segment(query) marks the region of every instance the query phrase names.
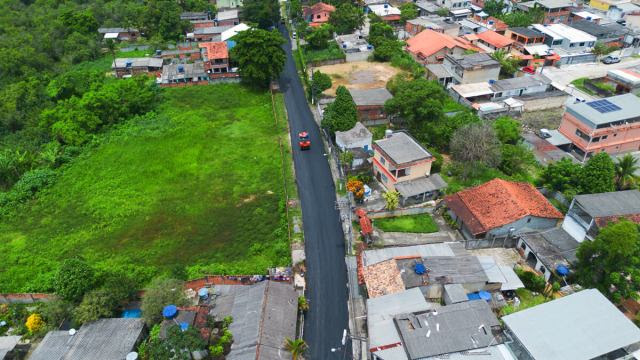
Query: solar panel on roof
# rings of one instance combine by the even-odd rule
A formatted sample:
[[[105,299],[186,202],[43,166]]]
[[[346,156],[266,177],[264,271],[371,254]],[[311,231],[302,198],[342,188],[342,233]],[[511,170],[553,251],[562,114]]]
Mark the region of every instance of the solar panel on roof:
[[[595,100],[597,101],[592,101],[587,103],[587,106],[588,105],[596,110],[601,113],[607,113],[619,110],[621,110],[621,108],[607,100]]]

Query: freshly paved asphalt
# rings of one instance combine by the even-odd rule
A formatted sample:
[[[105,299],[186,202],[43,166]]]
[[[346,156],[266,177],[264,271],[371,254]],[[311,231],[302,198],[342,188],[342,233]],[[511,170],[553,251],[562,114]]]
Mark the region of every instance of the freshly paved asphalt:
[[[303,217],[305,239],[307,296],[310,307],[305,319],[304,338],[309,347],[305,355],[305,359],[351,359],[351,348],[348,340],[346,348],[341,346],[343,330],[348,328],[347,291],[347,273],[345,261],[345,242],[338,212],[335,207],[335,189],[327,159],[324,154],[320,131],[314,120],[306,101],[304,91],[293,60],[290,41],[284,47],[287,54],[287,58],[284,70],[280,78],[280,86],[284,96],[289,119],[296,176]],[[297,134],[302,131],[308,131],[311,142],[311,150],[300,151],[297,144]],[[286,29],[282,29],[285,39],[289,39]],[[331,352],[331,348],[337,348],[336,352]]]

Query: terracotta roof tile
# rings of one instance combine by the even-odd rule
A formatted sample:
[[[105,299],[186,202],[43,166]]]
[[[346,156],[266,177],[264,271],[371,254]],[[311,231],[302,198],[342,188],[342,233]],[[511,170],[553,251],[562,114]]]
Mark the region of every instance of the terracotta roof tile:
[[[495,179],[473,188],[467,189],[446,197],[445,202],[463,221],[469,230],[475,235],[483,233],[495,228],[511,223],[526,216],[532,216],[544,218],[555,218],[559,219],[564,216],[536,189],[531,184],[522,182],[513,182],[500,179]]]
[[[310,7],[313,12],[314,13],[322,11],[334,12],[337,9],[333,6],[322,2],[318,2]]]
[[[427,57],[432,55],[444,48],[452,49],[458,47],[465,49],[477,49],[472,44],[465,39],[461,38],[455,38],[449,35],[441,33],[428,29],[426,29],[415,36],[407,40],[407,50],[413,54],[420,55]]]
[[[228,50],[226,42],[205,42],[199,44],[199,48],[204,48],[206,52],[206,60],[217,59],[224,59],[228,58]]]
[[[373,298],[385,295],[397,293],[404,291],[405,287],[399,270],[394,259],[390,259],[376,264],[364,267],[364,276],[369,298]]]
[[[504,36],[499,34],[496,31],[488,30],[477,34],[476,35],[479,39],[499,49],[507,46],[511,45],[514,41]]]

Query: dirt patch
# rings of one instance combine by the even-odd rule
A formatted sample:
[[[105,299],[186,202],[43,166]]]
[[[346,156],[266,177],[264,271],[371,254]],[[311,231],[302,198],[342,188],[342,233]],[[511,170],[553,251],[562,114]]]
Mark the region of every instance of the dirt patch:
[[[250,195],[249,197],[242,199],[242,202],[237,204],[236,207],[238,207],[242,206],[242,204],[250,203],[256,199],[256,196],[254,195]]]
[[[556,129],[559,127],[563,112],[565,111],[563,107],[537,111],[525,112],[520,116],[517,119],[522,123],[524,130],[536,131],[542,128],[551,129]]]
[[[374,62],[361,61],[323,66],[313,69],[314,71],[318,70],[323,73],[330,75],[332,79],[332,87],[323,93],[330,96],[335,96],[335,92],[338,86],[342,85],[350,89],[370,89],[384,87],[390,79],[401,71],[387,63],[380,63]]]

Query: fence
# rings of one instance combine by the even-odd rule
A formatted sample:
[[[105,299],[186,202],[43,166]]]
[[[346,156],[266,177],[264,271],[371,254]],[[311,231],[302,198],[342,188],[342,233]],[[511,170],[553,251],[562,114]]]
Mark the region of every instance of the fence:
[[[465,240],[465,249],[474,249],[497,248],[515,248],[517,244],[517,236],[502,236],[500,237],[493,237],[493,238]]]
[[[328,65],[341,64],[346,62],[346,59],[332,59],[332,60],[312,61],[307,62],[307,65],[310,66],[316,67]]]
[[[38,302],[46,302],[51,301],[56,299],[56,296],[52,294],[40,293],[14,293],[12,294],[0,294],[0,304],[30,304]]]

